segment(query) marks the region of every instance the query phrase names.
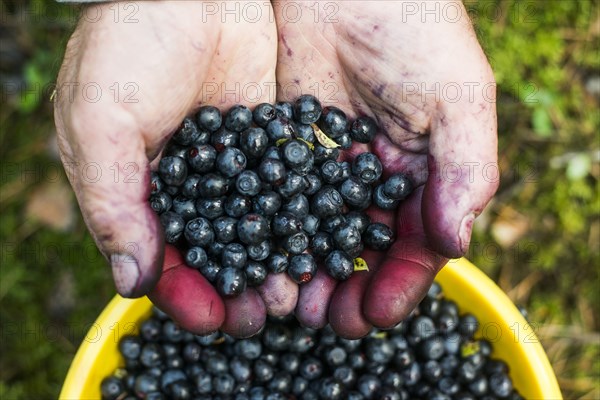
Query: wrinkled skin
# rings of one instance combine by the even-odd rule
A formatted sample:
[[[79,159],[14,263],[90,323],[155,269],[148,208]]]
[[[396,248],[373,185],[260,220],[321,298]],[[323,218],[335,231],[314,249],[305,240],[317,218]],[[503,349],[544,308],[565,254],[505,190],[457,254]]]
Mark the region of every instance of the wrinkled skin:
[[[403,83],[429,84],[454,82],[491,83],[494,77],[466,19],[456,23],[422,24],[418,18],[402,25],[389,16],[399,15],[400,2],[339,2],[335,16],[337,23],[322,22],[331,9],[322,10],[318,23],[314,23],[314,10],[303,9],[301,21],[287,22],[281,12],[284,2],[274,3],[277,28],[266,12],[260,22],[222,23],[220,15],[207,18],[198,2],[140,2],[135,24],[115,23],[109,4],[96,6],[103,14],[100,22],[81,21],[69,42],[59,78],[55,115],[62,160],[89,228],[100,249],[111,262],[117,291],[128,298],[146,294],[185,328],[201,334],[220,328],[234,336],[247,337],[259,331],[267,314],[282,315],[295,311],[301,322],[317,328],[329,321],[337,332],[347,337],[363,336],[372,325],[387,327],[401,320],[417,304],[446,258],[461,256],[467,249],[473,217],[479,213],[494,193],[497,183],[482,178],[482,165],[496,162],[496,126],[493,88],[485,93],[475,90],[471,99],[464,95],[455,103],[424,96],[403,87]],[[155,164],[161,149],[183,118],[205,103],[225,110],[237,102],[249,105],[275,101],[271,90],[276,68],[280,86],[298,90],[277,92],[278,100],[291,99],[301,92],[313,94],[316,83],[323,103],[335,105],[355,116],[364,114],[376,117],[383,131],[369,148],[380,156],[388,173],[406,170],[421,187],[396,212],[372,213],[372,218],[396,227],[398,240],[386,254],[364,252],[371,271],[354,274],[347,282],[337,284],[322,272],[310,283],[299,288],[284,274],[270,277],[263,287],[249,290],[237,299],[223,300],[198,272],[185,267],[178,251],[169,245],[164,249],[161,228],[147,202],[150,164]],[[236,96],[214,88],[218,85],[232,88],[239,87],[263,87],[257,95]],[[92,81],[104,91],[95,103],[82,95],[81,87]],[[344,157],[366,150],[367,146],[355,145]],[[86,165],[99,166],[101,175],[97,176]],[[444,168],[451,161],[461,168],[458,178],[456,168]],[[120,91],[115,102],[115,81]],[[72,82],[79,84],[71,94]]]

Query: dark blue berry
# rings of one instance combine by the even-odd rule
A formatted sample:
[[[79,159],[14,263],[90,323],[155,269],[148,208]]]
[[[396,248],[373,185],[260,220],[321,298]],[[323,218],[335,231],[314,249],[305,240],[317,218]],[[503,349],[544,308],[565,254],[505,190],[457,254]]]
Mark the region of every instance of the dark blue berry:
[[[257,382],[266,382],[270,381],[273,377],[274,373],[274,369],[272,365],[265,361],[260,359],[255,362],[253,367],[254,377]]]
[[[327,106],[322,109],[322,113],[320,118],[318,124],[321,129],[326,134],[330,137],[334,139],[339,137],[345,133],[347,129],[348,121],[346,116],[344,112],[338,108],[334,106]]]
[[[229,190],[229,180],[222,175],[214,173],[209,173],[202,176],[199,186],[199,192],[201,197],[207,198],[211,198],[220,197],[226,194]]]
[[[397,208],[399,204],[399,200],[395,200],[387,196],[384,192],[384,185],[382,184],[377,186],[374,192],[373,197],[373,201],[376,206],[384,210],[393,210]]]
[[[337,248],[343,250],[350,250],[360,245],[361,241],[361,235],[357,228],[353,225],[346,222],[339,225],[332,233],[332,237]]]
[[[284,272],[288,269],[289,261],[288,256],[279,251],[275,251],[270,254],[266,261],[266,266],[269,271],[273,273],[279,273]]]
[[[303,226],[301,219],[295,215],[289,212],[282,211],[274,215],[271,224],[271,229],[274,234],[278,236],[287,236],[301,231]]]
[[[252,202],[250,197],[242,195],[238,193],[234,193],[227,197],[224,206],[224,210],[227,215],[234,218],[239,218],[251,211],[252,207]]]
[[[212,378],[214,379],[212,384],[214,392],[218,395],[230,395],[233,393],[235,386],[235,379],[229,374],[220,374]]]
[[[316,273],[317,267],[316,263],[312,255],[308,254],[299,254],[291,257],[287,271],[291,278],[297,283],[304,283],[309,282],[313,278]]]
[[[368,373],[360,376],[357,383],[357,388],[360,393],[367,399],[374,399],[377,394],[381,388],[381,382],[377,376]]]
[[[312,126],[307,124],[297,123],[296,126],[296,138],[304,140],[305,142],[314,143],[316,138],[314,132],[314,130]]]
[[[242,172],[245,168],[247,162],[246,157],[242,151],[234,147],[227,147],[217,156],[216,165],[218,171],[227,177],[233,177],[237,175]]]
[[[256,261],[249,261],[245,266],[244,270],[246,277],[248,286],[258,286],[262,284],[265,280],[267,276],[267,270],[265,266],[261,263]]]
[[[360,179],[367,184],[371,184],[377,181],[381,176],[383,168],[381,163],[377,156],[372,153],[366,152],[360,154],[356,156],[352,164],[352,173]]]
[[[340,185],[339,190],[341,196],[346,204],[352,207],[358,208],[362,207],[365,203],[369,201],[370,193],[371,195],[370,187],[361,180],[355,176],[351,176],[351,177],[347,179]]]
[[[240,133],[232,131],[225,128],[221,128],[216,132],[212,134],[210,139],[210,143],[215,150],[219,153],[223,151],[228,147],[238,147],[240,140]]]
[[[172,201],[172,211],[180,215],[185,220],[183,221],[188,221],[198,216],[194,200],[181,195],[175,197]]]
[[[383,192],[384,190],[385,195],[391,199],[398,200],[403,200],[410,195],[413,189],[412,183],[407,176],[401,173],[397,173],[389,177],[389,179],[385,182]]]
[[[310,208],[313,214],[321,218],[336,215],[342,212],[343,200],[339,192],[333,186],[324,186],[312,197],[311,206]]]
[[[351,148],[353,143],[349,133],[347,132],[342,135],[336,139],[336,141],[339,145],[341,150],[347,150]]]
[[[258,194],[261,190],[262,184],[258,175],[253,171],[249,170],[245,170],[238,175],[236,179],[236,188],[239,193],[245,196],[254,196]]]
[[[293,118],[293,106],[291,103],[287,102],[280,101],[275,103],[274,108],[275,106],[276,115],[291,119]]]
[[[158,391],[160,388],[160,382],[159,377],[154,376],[148,373],[142,373],[136,377],[134,385],[134,390],[138,396],[142,396],[146,397],[150,393]]]
[[[164,353],[161,346],[157,343],[151,342],[144,345],[140,354],[140,361],[142,365],[148,368],[160,366],[162,363],[164,357]]]
[[[287,171],[286,178],[284,183],[277,187],[277,192],[285,198],[290,198],[296,195],[301,193],[305,190],[308,185],[308,183],[304,177],[298,174],[293,171]]]
[[[269,139],[265,130],[261,128],[249,128],[242,132],[240,136],[239,145],[240,148],[248,158],[259,158],[263,156],[269,145]]]
[[[308,146],[305,142],[299,140],[293,139],[285,142],[280,148],[280,153],[282,161],[290,168],[293,169],[304,166],[309,158],[312,156],[311,152]]]
[[[303,124],[311,124],[317,122],[321,115],[322,110],[322,106],[317,98],[309,94],[305,94],[298,97],[295,101],[293,107],[293,112],[296,119]]]
[[[168,211],[163,213],[160,217],[160,221],[163,227],[165,236],[165,241],[168,243],[176,243],[182,235],[185,229],[185,222],[183,218],[179,215],[171,211]]]
[[[285,166],[283,162],[279,160],[270,158],[263,159],[258,168],[258,173],[262,180],[270,184],[279,185],[283,183],[286,177],[286,171]]]
[[[314,156],[314,165],[320,165],[326,161],[331,160],[336,161],[339,155],[339,149],[335,148],[328,148],[323,146],[319,144],[315,144],[313,152]]]
[[[157,194],[163,191],[165,184],[162,180],[159,175],[157,171],[152,171],[150,176],[150,187],[151,193],[149,194],[153,195]]]
[[[352,140],[362,143],[368,143],[372,141],[376,135],[378,129],[375,121],[371,117],[365,116],[361,116],[356,119],[352,124],[350,129],[350,133]]]
[[[359,231],[362,234],[366,229],[371,222],[370,217],[366,213],[358,211],[352,211],[345,215],[345,217],[347,222],[355,226]]]
[[[172,206],[172,199],[170,195],[165,192],[158,192],[160,193],[153,194],[150,198],[150,205],[153,211],[157,213],[157,214],[161,214],[165,212],[170,210]]]
[[[214,232],[211,224],[206,218],[200,217],[191,220],[187,223],[185,227],[184,234],[189,244],[193,246],[206,246],[214,241]]]
[[[245,247],[238,243],[231,243],[226,245],[221,256],[221,265],[225,268],[229,267],[236,268],[240,269],[244,267],[247,261],[247,253]]]
[[[238,230],[238,236],[241,241],[246,244],[258,244],[267,239],[270,233],[268,222],[262,215],[254,213],[250,213],[243,216],[238,222],[237,228]]]
[[[240,105],[235,105],[230,108],[225,117],[224,124],[226,128],[232,131],[236,132],[240,132],[250,127],[252,120],[252,113],[246,106]]]
[[[325,261],[325,268],[328,274],[338,281],[342,281],[348,279],[351,275],[354,270],[353,260],[343,251],[335,250],[330,252]]]
[[[198,111],[196,115],[196,121],[199,127],[208,131],[213,132],[217,131],[220,127],[222,123],[222,117],[219,109],[213,106],[202,106]]]
[[[388,249],[392,244],[394,240],[394,235],[391,229],[386,225],[382,223],[371,223],[367,228],[362,236],[365,245],[374,250],[379,251],[384,251]]]
[[[296,215],[300,218],[304,218],[308,214],[310,210],[308,198],[302,194],[298,194],[283,203],[281,209],[288,212],[292,213]]]
[[[324,399],[336,400],[344,398],[345,392],[343,384],[338,380],[332,377],[328,377],[323,379],[320,383],[319,392],[320,397]]]
[[[136,336],[124,336],[119,342],[119,350],[123,357],[127,359],[136,359],[140,356],[141,352],[142,344],[140,337]]]
[[[162,158],[159,163],[158,172],[161,178],[165,184],[173,186],[178,186],[182,185],[185,180],[187,176],[188,170],[187,165],[184,159],[180,157],[172,156],[168,156]]]
[[[195,202],[195,207],[197,214],[211,221],[224,215],[225,213],[225,197],[220,197],[218,198],[200,198]]]
[[[202,179],[202,176],[198,174],[190,174],[186,179],[183,184],[181,188],[181,193],[186,197],[190,199],[197,199],[200,195],[200,183]]]
[[[300,254],[304,252],[308,247],[309,243],[309,239],[305,232],[298,232],[284,238],[282,241],[282,247],[290,254]]]
[[[184,119],[179,128],[172,137],[172,140],[179,144],[183,146],[187,146],[195,142],[200,135],[198,128],[192,118],[188,117]]]
[[[276,116],[276,111],[274,106],[268,103],[261,103],[254,108],[253,113],[253,120],[255,124],[263,128],[265,128],[271,120],[273,120]]]
[[[260,193],[252,199],[253,212],[266,216],[272,216],[280,210],[282,204],[282,200],[280,195],[275,192],[271,191],[265,191]]]
[[[234,241],[237,237],[237,219],[227,216],[221,216],[212,221],[213,228],[215,233],[215,240],[222,243],[226,244]]]
[[[328,256],[334,248],[333,240],[329,234],[325,232],[318,232],[312,237],[310,246],[312,253],[318,256],[323,258]]]
[[[310,381],[319,378],[323,373],[323,366],[321,361],[315,357],[309,356],[301,364],[299,370],[302,377]]]
[[[317,232],[319,228],[320,224],[320,219],[312,214],[308,214],[303,218],[302,223],[302,228],[306,234],[310,236],[314,236]]]
[[[270,121],[265,129],[270,141],[273,143],[275,143],[283,139],[290,139],[294,136],[295,130],[293,122],[289,119],[285,117],[281,116],[277,116],[276,118]]]
[[[204,266],[208,261],[208,257],[206,251],[201,247],[192,247],[187,250],[185,257],[186,264],[191,267],[198,269]]]
[[[265,260],[269,255],[271,251],[271,244],[270,240],[266,240],[256,245],[247,245],[246,248],[248,254],[248,258],[255,261],[261,261]]]
[[[190,166],[192,170],[198,173],[205,173],[211,171],[214,167],[217,157],[217,152],[214,147],[208,144],[197,144],[190,147],[186,152],[186,159]]]
[[[340,182],[343,178],[343,171],[340,163],[336,161],[332,160],[327,160],[320,166],[320,170],[321,176],[324,181],[329,184],[334,184]]]
[[[223,268],[217,274],[215,282],[215,286],[218,292],[224,297],[234,297],[242,293],[246,288],[246,277],[243,270],[231,267]]]

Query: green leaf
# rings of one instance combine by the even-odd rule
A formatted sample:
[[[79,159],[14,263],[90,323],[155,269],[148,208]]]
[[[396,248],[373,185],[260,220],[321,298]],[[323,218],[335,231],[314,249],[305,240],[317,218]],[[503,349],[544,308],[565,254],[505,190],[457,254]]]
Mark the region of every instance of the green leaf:
[[[552,122],[548,113],[545,108],[541,107],[537,107],[533,110],[532,117],[532,124],[534,132],[539,136],[544,138],[552,136],[553,129]]]

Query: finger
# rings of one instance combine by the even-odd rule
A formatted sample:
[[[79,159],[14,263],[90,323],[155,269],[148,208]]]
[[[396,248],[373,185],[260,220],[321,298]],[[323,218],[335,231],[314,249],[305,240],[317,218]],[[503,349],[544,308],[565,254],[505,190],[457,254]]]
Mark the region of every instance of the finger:
[[[338,281],[331,277],[323,268],[319,268],[314,278],[309,282],[301,286],[298,301],[295,312],[298,320],[303,326],[315,329],[323,328],[327,323],[329,305]]]
[[[179,252],[175,247],[168,245],[165,249],[165,260],[162,275],[157,285],[148,295],[150,299],[156,306],[169,315],[181,326],[185,329],[200,335],[214,332],[221,326],[225,319],[225,307],[219,295],[207,280],[196,270],[188,267],[184,262]]]
[[[432,120],[428,160],[429,175],[425,186],[422,208],[425,231],[432,249],[445,256],[455,258],[462,256],[468,250],[474,218],[480,214],[495,192],[498,186],[497,147],[497,127],[495,101],[495,82],[485,57],[475,40],[474,49],[468,48],[463,57],[456,57],[460,65],[453,66],[461,71],[462,82],[472,77],[472,82],[481,82],[480,89],[466,95],[456,102],[440,102]]]
[[[240,295],[236,297],[224,300],[226,311],[226,318],[220,330],[236,338],[245,338],[253,336],[261,330],[266,320],[266,308],[264,303],[257,291],[252,288],[248,288]]]
[[[338,284],[331,301],[329,308],[329,323],[337,334],[345,338],[352,339],[356,339],[365,336],[371,330],[372,325],[364,316],[362,312],[362,307],[364,292],[371,278],[373,277],[378,264],[382,256],[381,253],[367,250],[363,252],[362,256],[369,266],[369,271],[355,271],[347,281]]]
[[[279,273],[277,274],[269,273],[264,283],[256,288],[262,299],[266,307],[267,313],[272,316],[286,316],[293,312],[298,300],[298,285],[291,279],[287,273]]]
[[[388,251],[365,291],[362,309],[367,320],[375,326],[382,328],[392,327],[407,317],[425,295],[437,273],[447,260],[441,256],[427,248],[427,242],[420,216],[420,209],[422,189],[418,188],[400,207],[397,223],[397,239]]]

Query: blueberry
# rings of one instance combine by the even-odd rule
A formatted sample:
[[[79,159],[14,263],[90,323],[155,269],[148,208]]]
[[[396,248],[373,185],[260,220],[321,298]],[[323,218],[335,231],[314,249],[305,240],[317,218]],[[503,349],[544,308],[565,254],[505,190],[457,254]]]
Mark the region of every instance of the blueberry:
[[[274,374],[274,370],[272,365],[265,361],[260,359],[255,362],[253,367],[254,377],[257,382],[267,382],[271,380]]]
[[[262,284],[265,280],[267,276],[267,270],[265,266],[261,263],[256,261],[249,261],[245,266],[244,270],[247,280],[248,286],[258,286]]]
[[[185,257],[185,261],[187,265],[193,268],[198,269],[204,266],[208,261],[208,257],[206,251],[201,247],[192,247],[187,250]]]
[[[353,143],[349,133],[347,132],[342,135],[336,139],[336,141],[339,145],[341,150],[347,150],[351,148]]]
[[[391,199],[398,200],[403,200],[410,195],[413,189],[412,183],[407,176],[401,173],[397,173],[389,177],[389,179],[385,182],[383,191],[385,195]]]
[[[143,339],[148,342],[152,342],[158,340],[160,336],[162,326],[160,321],[154,318],[150,318],[142,323],[140,330],[140,334]]]
[[[343,199],[345,203],[351,207],[355,207],[357,208],[362,207],[365,203],[369,201],[370,194],[371,194],[369,186],[355,176],[351,176],[342,183],[339,188],[339,192]]]
[[[217,152],[214,147],[208,144],[197,144],[192,146],[186,151],[185,155],[186,159],[190,166],[192,170],[198,173],[205,173],[211,171],[214,167],[217,157]]]
[[[270,254],[266,261],[266,266],[269,271],[275,273],[279,273],[284,272],[288,269],[289,261],[288,256],[279,251],[275,251]]]
[[[332,237],[337,248],[343,250],[350,250],[360,245],[361,241],[361,235],[357,228],[353,225],[346,222],[339,225],[332,233]]]
[[[246,277],[243,270],[231,267],[223,268],[216,274],[215,287],[220,294],[225,297],[234,297],[242,293],[246,288]]]
[[[213,378],[212,384],[214,392],[218,395],[230,395],[233,393],[235,386],[235,379],[229,374],[219,374]]]
[[[395,200],[387,196],[384,192],[384,185],[382,184],[377,186],[374,192],[373,197],[373,201],[376,206],[384,210],[393,210],[397,208],[399,204],[399,200]]]
[[[504,373],[499,372],[491,375],[488,380],[490,389],[493,394],[500,398],[507,398],[511,394],[513,387],[512,382],[508,376]]]
[[[308,247],[309,239],[305,232],[298,232],[284,238],[282,241],[282,247],[290,254],[294,255],[303,253]]]
[[[319,144],[315,144],[313,152],[314,156],[314,165],[320,165],[326,161],[331,160],[336,161],[339,155],[339,149],[335,148],[327,148]]]
[[[294,108],[293,104],[289,102],[280,101],[275,103],[274,107],[277,115],[280,116],[290,119],[292,119],[294,115]]]
[[[339,226],[344,223],[346,223],[346,219],[345,215],[339,214],[337,215],[331,216],[323,219],[323,222],[321,223],[320,230],[327,233],[332,234],[335,229]]]
[[[240,148],[248,158],[259,158],[263,156],[268,147],[269,143],[269,139],[264,129],[260,128],[249,128],[242,132],[240,136],[239,143]]]
[[[124,336],[119,342],[119,350],[123,357],[127,359],[138,359],[141,353],[142,343],[140,337],[136,336]]]
[[[195,142],[200,135],[200,132],[198,128],[192,118],[187,117],[183,121],[178,129],[172,137],[173,141],[183,146],[187,146]]]
[[[183,184],[181,188],[181,193],[186,197],[190,199],[197,199],[200,195],[200,183],[202,179],[202,176],[198,174],[190,174],[186,179]]]
[[[275,214],[281,208],[282,202],[280,195],[275,192],[271,191],[265,191],[260,193],[252,199],[252,207],[254,212],[265,216],[271,216]]]
[[[230,267],[240,269],[244,267],[246,263],[247,259],[247,253],[245,247],[238,243],[231,243],[226,245],[221,256],[221,265],[225,268]]]
[[[225,117],[224,124],[226,128],[232,131],[236,132],[240,132],[250,127],[252,120],[252,113],[246,106],[240,105],[235,105],[230,108]]]
[[[343,204],[343,200],[339,192],[333,186],[324,186],[312,197],[311,206],[310,208],[313,214],[321,218],[331,216],[338,214],[342,211]]]
[[[225,197],[220,197],[218,198],[200,198],[196,201],[195,205],[195,209],[198,215],[207,219],[211,221],[224,215],[225,213]]]
[[[134,389],[135,393],[139,396],[147,397],[147,394],[158,391],[160,388],[160,382],[159,377],[154,376],[148,373],[142,373],[136,377],[134,385]]]
[[[272,158],[281,161],[281,159],[279,147],[275,146],[269,146],[266,150],[262,157],[264,159]]]
[[[418,305],[419,313],[428,316],[435,319],[439,316],[441,307],[441,300],[427,296],[421,301],[422,302]]]
[[[357,388],[360,393],[367,399],[374,399],[381,387],[381,383],[378,377],[374,375],[366,373],[360,376],[357,383]]]
[[[292,171],[288,171],[286,174],[286,178],[284,183],[277,187],[277,192],[285,198],[290,198],[296,195],[301,193],[305,190],[308,185],[306,179],[302,176]]]
[[[306,379],[310,381],[319,378],[323,373],[323,366],[320,360],[314,357],[309,356],[301,363],[299,371],[301,376]]]
[[[445,350],[444,344],[444,340],[441,336],[437,335],[424,341],[419,344],[419,353],[423,359],[430,360],[437,360],[441,358],[444,354]]]
[[[155,195],[163,191],[165,184],[162,180],[159,175],[157,171],[152,171],[150,177],[150,183],[151,195]]]
[[[271,158],[264,158],[259,165],[258,169],[258,173],[262,180],[270,184],[279,185],[283,183],[286,177],[286,171],[285,166],[283,162],[279,160]]]
[[[266,103],[261,103],[254,108],[253,113],[253,120],[255,124],[263,128],[265,128],[271,120],[273,120],[276,116],[276,112],[275,108],[272,104]]]
[[[294,169],[302,167],[306,164],[309,159],[313,157],[310,150],[308,146],[305,142],[299,140],[293,139],[285,142],[280,148],[280,155],[282,160],[288,168]]]
[[[271,142],[275,143],[282,139],[290,139],[294,136],[295,128],[293,122],[289,119],[282,116],[278,116],[269,122],[266,128],[266,132]]]
[[[295,215],[289,212],[282,211],[274,215],[271,224],[271,228],[273,233],[278,236],[287,236],[301,231],[303,226],[301,219]]]
[[[229,180],[220,174],[212,173],[207,174],[203,175],[199,185],[199,192],[201,197],[207,198],[211,198],[220,197],[226,194],[229,190]]]
[[[466,314],[460,317],[458,329],[460,333],[464,336],[471,339],[479,327],[479,323],[475,316],[471,314]]]
[[[148,368],[160,366],[162,363],[164,355],[163,351],[160,345],[154,342],[150,342],[145,344],[142,348],[140,355],[140,361],[142,365]]]
[[[172,211],[180,215],[185,221],[189,221],[189,220],[197,217],[198,215],[195,204],[194,200],[181,195],[175,197],[172,201]]]
[[[179,381],[186,381],[187,377],[184,371],[180,369],[167,369],[162,373],[160,380],[160,387],[165,393],[168,387],[173,383]]]
[[[246,214],[251,211],[252,207],[252,201],[248,196],[244,196],[238,193],[232,193],[225,201],[224,206],[224,210],[227,215],[234,218],[238,218]]]
[[[392,244],[394,239],[394,235],[391,229],[386,225],[382,223],[371,223],[367,228],[362,236],[365,244],[367,246],[374,250],[380,251],[384,251],[388,249]]]
[[[210,143],[214,148],[219,153],[223,151],[228,147],[238,147],[240,142],[240,133],[226,129],[227,128],[221,128],[216,132],[211,135],[210,139]]]
[[[185,237],[190,245],[194,246],[206,246],[214,241],[214,232],[211,224],[207,219],[202,217],[198,217],[187,222],[185,226],[184,233]]]
[[[336,379],[331,377],[327,377],[320,382],[319,395],[324,399],[336,400],[344,398],[345,392],[344,386],[340,381]]]
[[[249,170],[245,170],[238,175],[236,179],[236,188],[239,193],[245,196],[253,196],[257,195],[260,191],[262,185],[259,176],[253,171]]]
[[[172,197],[173,197],[179,194],[180,193],[179,186],[165,186],[164,189],[164,191]]]
[[[231,374],[237,382],[245,382],[250,380],[252,375],[251,366],[250,362],[242,357],[234,356],[229,363],[229,370]]]
[[[371,184],[377,181],[381,176],[383,167],[380,161],[376,155],[372,153],[366,152],[360,154],[356,156],[352,164],[352,173],[360,179],[367,184]]]
[[[208,394],[212,393],[213,389],[212,384],[212,379],[211,375],[202,373],[195,376],[193,380],[195,387],[196,391],[200,394]]]
[[[186,146],[182,146],[174,142],[171,142],[171,141],[166,144],[162,154],[164,156],[162,157],[170,156],[174,156],[182,158],[184,158],[185,160],[187,148]]]
[[[352,211],[345,215],[345,217],[347,222],[353,225],[358,229],[361,234],[364,233],[366,229],[371,222],[370,217],[366,213],[358,211]]]
[[[338,138],[345,133],[347,129],[348,121],[346,116],[344,112],[338,108],[334,106],[327,106],[322,109],[322,113],[320,118],[318,124],[325,134],[334,139]]]
[[[325,260],[325,268],[328,274],[337,280],[342,281],[348,279],[351,275],[354,270],[353,260],[349,257],[347,253],[339,250],[331,251]]]
[[[125,393],[125,387],[122,381],[115,377],[111,376],[104,379],[101,384],[101,395],[103,400],[115,400],[121,396]]]
[[[310,210],[308,198],[302,194],[298,194],[287,201],[283,203],[281,210],[289,212],[296,215],[300,218],[304,218],[308,214]]]
[[[306,254],[299,254],[291,257],[287,271],[291,278],[297,283],[304,283],[309,282],[313,278],[316,273],[317,267],[316,263],[312,255]]]
[[[362,143],[368,143],[372,141],[376,135],[378,129],[375,121],[371,117],[365,116],[361,116],[356,119],[352,124],[350,129],[350,133],[352,140]]]
[[[320,219],[312,214],[308,214],[303,218],[302,223],[302,228],[306,234],[310,236],[314,236],[317,232],[319,228],[320,224]]]
[[[296,138],[304,140],[305,142],[314,143],[316,139],[313,127],[310,125],[301,123],[297,123],[296,126]]]
[[[222,117],[219,109],[213,106],[201,106],[196,115],[196,121],[199,127],[208,131],[213,132],[218,130],[222,123]]]
[[[305,178],[307,182],[307,187],[304,191],[303,193],[308,196],[311,196],[315,194],[322,187],[322,183],[320,178],[317,174],[313,173],[310,173],[305,176]]]
[[[163,213],[160,217],[160,221],[163,227],[165,236],[165,241],[168,243],[176,243],[182,235],[186,226],[183,218],[179,215],[171,211],[168,211]]]
[[[188,170],[187,165],[184,159],[180,157],[171,156],[167,156],[162,158],[159,163],[158,172],[161,178],[165,184],[175,186],[180,186],[185,180],[187,176]]]
[[[183,346],[182,353],[183,360],[191,364],[196,363],[200,360],[202,353],[202,347],[197,343],[193,341],[189,341]],[[189,371],[186,373],[190,376],[194,376],[192,375],[196,374]],[[204,370],[201,369],[195,373],[199,373]],[[199,368],[199,365],[194,366]]]
[[[254,213],[250,213],[243,216],[238,222],[237,228],[238,232],[238,236],[241,241],[246,244],[258,244],[267,239],[270,233],[268,222],[264,217],[259,214]]]
[[[161,214],[165,212],[170,210],[172,206],[172,199],[170,195],[165,192],[161,192],[154,194],[150,197],[150,205],[153,211],[157,213],[157,214]]]
[[[240,356],[248,360],[255,360],[259,358],[262,353],[262,344],[258,338],[255,337],[253,338],[239,340],[234,344],[234,348],[235,354]]]
[[[322,106],[317,98],[309,94],[305,94],[298,97],[295,101],[293,107],[293,113],[296,119],[303,124],[311,124],[317,122],[321,115],[322,110]]]
[[[212,221],[213,228],[215,233],[215,241],[226,244],[232,242],[237,238],[237,219],[227,216],[221,216]]]
[[[230,178],[235,176],[242,172],[245,168],[247,162],[246,157],[242,151],[237,148],[233,147],[226,147],[217,157],[216,164],[217,170],[225,176]]]
[[[422,375],[421,372],[421,363],[413,362],[401,371],[406,386],[412,386],[417,385],[420,380]]]
[[[333,240],[329,234],[325,232],[318,232],[312,237],[310,247],[313,254],[320,257],[326,257],[333,251],[334,247]]]
[[[321,165],[320,170],[321,176],[324,181],[329,184],[334,184],[340,182],[343,178],[343,173],[342,169],[341,164],[336,161],[332,160],[327,160]]]
[[[246,248],[248,254],[248,258],[255,261],[261,261],[266,260],[269,255],[271,251],[271,244],[270,240],[266,240],[254,245],[247,245]]]

